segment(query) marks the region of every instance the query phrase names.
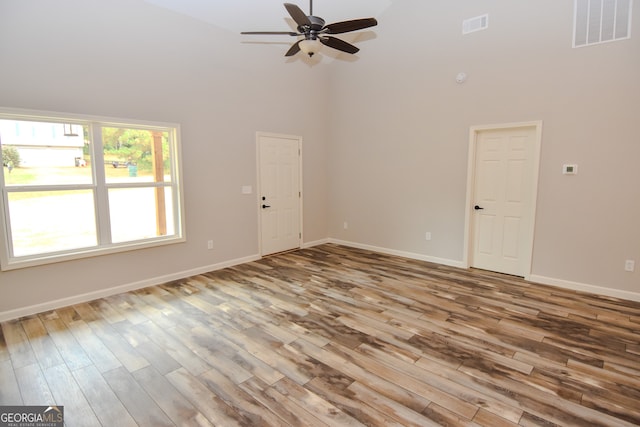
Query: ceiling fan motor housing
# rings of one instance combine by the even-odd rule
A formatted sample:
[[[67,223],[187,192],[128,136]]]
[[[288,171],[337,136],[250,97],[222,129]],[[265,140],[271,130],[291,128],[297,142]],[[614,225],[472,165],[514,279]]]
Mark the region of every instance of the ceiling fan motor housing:
[[[325,26],[325,20],[319,17],[313,16],[308,16],[309,22],[310,20],[311,25],[300,25],[296,28],[299,32],[304,34],[308,37],[313,35],[313,39]]]

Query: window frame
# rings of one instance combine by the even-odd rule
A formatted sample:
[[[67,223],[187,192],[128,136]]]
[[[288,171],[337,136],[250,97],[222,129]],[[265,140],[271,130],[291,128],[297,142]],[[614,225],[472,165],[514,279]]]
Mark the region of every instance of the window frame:
[[[612,37],[603,41],[603,32],[602,34],[604,19],[603,12],[605,11],[604,6],[604,0],[600,0],[600,19],[596,22],[592,22],[591,17],[591,0],[574,0],[573,19],[573,25],[572,48],[576,49],[584,47],[592,46],[620,41],[627,40],[631,38],[633,12],[633,4],[634,0],[629,0],[628,9],[628,16],[626,20],[626,27],[627,31],[625,36],[616,36],[618,19],[617,14],[620,0],[615,0],[614,13],[612,32]],[[591,24],[594,23],[599,26],[598,41],[589,41]],[[578,21],[580,5],[586,7],[586,18],[582,21]],[[578,29],[584,27],[584,43],[578,43]]]
[[[4,165],[0,174],[0,271],[5,271],[54,263],[179,243],[186,241],[185,225],[184,194],[182,182],[182,162],[180,132],[180,125],[176,123],[158,122],[97,116],[0,107],[0,119],[79,124],[88,126],[91,142],[90,146],[92,182],[88,184],[67,184],[6,186],[4,180]],[[20,256],[13,256],[11,229],[9,210],[9,193],[60,190],[87,190],[93,192],[97,242],[95,246]],[[169,133],[169,142],[171,177],[171,182],[107,182],[102,139],[102,127],[113,127],[130,128]],[[160,236],[116,243],[112,243],[109,205],[108,201],[109,189],[170,188],[172,195],[172,205],[168,207],[173,211],[173,224],[174,234],[167,236]]]

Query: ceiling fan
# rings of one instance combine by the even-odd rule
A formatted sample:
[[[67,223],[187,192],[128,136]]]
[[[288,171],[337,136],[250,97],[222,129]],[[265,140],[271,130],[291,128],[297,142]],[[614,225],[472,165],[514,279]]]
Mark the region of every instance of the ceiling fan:
[[[325,25],[325,20],[319,17],[313,15],[313,0],[310,0],[310,12],[307,16],[297,5],[289,3],[284,3],[285,8],[297,25],[297,32],[290,31],[276,32],[267,32],[263,31],[249,32],[243,32],[240,34],[249,35],[279,35],[304,36],[304,38],[299,40],[290,47],[285,56],[292,56],[302,51],[311,57],[324,45],[337,50],[351,54],[356,54],[359,50],[356,46],[337,38],[330,36],[333,34],[340,34],[360,30],[378,25],[376,18],[365,18],[339,22]]]

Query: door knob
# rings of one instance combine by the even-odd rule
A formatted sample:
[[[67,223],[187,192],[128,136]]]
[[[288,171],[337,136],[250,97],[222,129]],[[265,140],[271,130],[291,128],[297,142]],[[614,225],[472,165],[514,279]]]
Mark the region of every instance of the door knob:
[[[485,209],[477,205],[475,205],[474,208],[474,210],[482,210]]]
[[[272,207],[269,205],[263,204],[262,207],[263,209]]]

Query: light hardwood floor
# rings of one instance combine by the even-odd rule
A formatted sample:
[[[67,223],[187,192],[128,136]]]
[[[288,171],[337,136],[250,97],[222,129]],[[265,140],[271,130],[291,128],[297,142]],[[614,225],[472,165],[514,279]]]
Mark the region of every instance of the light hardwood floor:
[[[67,426],[264,425],[365,425],[600,426],[640,425],[640,304],[531,284],[520,279],[481,271],[468,271],[333,245],[322,245],[170,283],[3,323],[0,338],[0,405],[64,405]]]

